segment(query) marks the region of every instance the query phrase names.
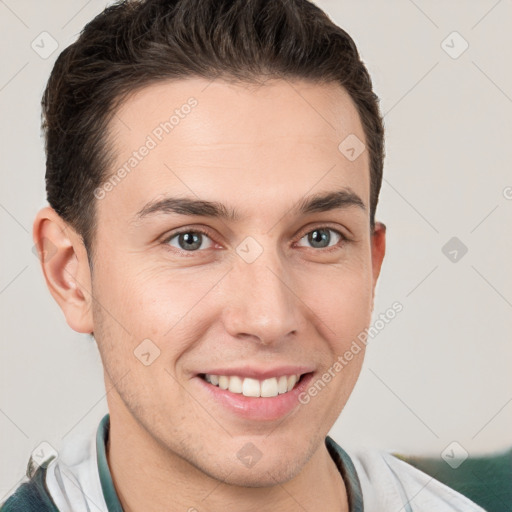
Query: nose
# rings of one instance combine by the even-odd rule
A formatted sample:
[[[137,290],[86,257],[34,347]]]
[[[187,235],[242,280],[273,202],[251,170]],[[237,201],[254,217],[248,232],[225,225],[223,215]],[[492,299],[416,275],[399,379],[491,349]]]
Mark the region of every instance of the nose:
[[[222,312],[224,327],[233,337],[241,338],[249,338],[261,344],[266,345],[276,344],[285,340],[289,341],[290,336],[298,334],[301,329],[301,311],[300,300],[294,292],[290,276],[286,272],[278,255],[267,249],[254,261],[249,263],[242,259],[237,257],[234,265],[224,282],[226,297],[225,305]]]

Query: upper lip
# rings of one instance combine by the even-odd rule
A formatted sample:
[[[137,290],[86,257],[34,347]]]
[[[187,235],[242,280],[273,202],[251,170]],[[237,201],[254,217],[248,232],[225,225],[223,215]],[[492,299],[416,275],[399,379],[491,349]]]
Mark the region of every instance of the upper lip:
[[[296,375],[300,375],[314,371],[314,369],[310,366],[285,365],[271,368],[260,369],[253,367],[246,366],[234,368],[218,368],[212,369],[199,373],[198,375],[210,374],[224,376],[237,376],[245,378],[251,378],[259,380],[263,380],[274,377]]]

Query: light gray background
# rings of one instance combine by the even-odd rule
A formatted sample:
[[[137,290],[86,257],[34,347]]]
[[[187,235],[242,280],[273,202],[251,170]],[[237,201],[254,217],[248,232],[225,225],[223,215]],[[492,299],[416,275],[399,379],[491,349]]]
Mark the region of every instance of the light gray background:
[[[447,1],[443,0],[318,0],[318,4],[354,38],[369,69],[385,115],[387,159],[377,219],[387,223],[387,252],[377,290],[374,317],[399,300],[405,309],[370,342],[361,376],[351,399],[330,434],[344,446],[363,445],[405,452],[440,455],[454,440],[456,455],[466,449],[470,456],[512,446],[512,314],[511,228],[512,210],[512,56],[512,0]],[[102,371],[96,347],[87,336],[72,332],[47,290],[37,259],[33,254],[32,223],[37,210],[46,205],[44,187],[44,156],[40,130],[40,97],[54,61],[60,51],[74,40],[85,23],[105,7],[105,0],[0,0],[0,86],[2,167],[0,201],[1,244],[0,299],[2,318],[0,420],[0,500],[22,478],[30,452],[44,440],[57,449],[69,435],[88,435],[107,411]],[[455,30],[469,43],[469,48],[455,60],[440,45]],[[59,49],[44,60],[30,46],[46,30],[58,43]],[[455,235],[468,247],[468,253],[455,264],[440,251],[443,245]],[[446,41],[452,52],[462,47],[454,37]]]

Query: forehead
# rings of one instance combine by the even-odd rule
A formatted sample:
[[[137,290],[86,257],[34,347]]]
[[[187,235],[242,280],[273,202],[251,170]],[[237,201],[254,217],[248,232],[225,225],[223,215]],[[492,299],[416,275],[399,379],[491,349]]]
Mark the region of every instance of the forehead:
[[[129,97],[117,111],[109,127],[109,135],[117,159],[109,173],[114,174],[124,167],[122,178],[109,195],[109,201],[123,201],[118,207],[138,211],[147,201],[169,192],[221,201],[227,197],[259,200],[273,205],[295,190],[297,195],[347,186],[356,192],[367,205],[369,194],[369,154],[365,149],[356,160],[347,158],[345,141],[355,138],[363,144],[365,137],[357,110],[348,93],[338,83],[316,84],[307,81],[271,80],[259,86],[238,84],[195,78],[177,81],[167,81],[147,86]]]
[[[364,135],[357,110],[348,92],[337,83],[316,84],[303,80],[299,81],[275,79],[266,81],[263,85],[245,84],[233,84],[219,80],[209,81],[199,78],[191,78],[186,80],[168,81],[149,85],[129,96],[116,113],[110,127],[111,134],[121,135],[125,143],[138,142],[140,135],[152,133],[158,126],[175,117],[171,122],[176,129],[180,123],[181,128],[172,132],[173,137],[181,135],[191,143],[218,144],[241,142],[252,144],[264,142],[269,139],[292,137],[297,140],[325,139],[326,144],[335,143],[350,133],[354,133],[363,141]],[[188,115],[187,102],[191,103],[193,98],[197,104]],[[189,138],[191,130],[187,130],[187,124],[193,127],[194,136]],[[188,123],[180,122],[189,117]]]

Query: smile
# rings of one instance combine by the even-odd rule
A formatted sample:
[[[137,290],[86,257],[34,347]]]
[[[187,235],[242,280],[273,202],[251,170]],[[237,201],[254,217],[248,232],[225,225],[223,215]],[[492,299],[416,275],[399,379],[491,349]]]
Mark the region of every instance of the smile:
[[[229,376],[224,375],[202,374],[199,376],[212,385],[236,394],[241,394],[247,397],[273,397],[290,392],[300,380],[301,376],[300,374],[278,376],[260,380],[252,378],[233,375]]]

